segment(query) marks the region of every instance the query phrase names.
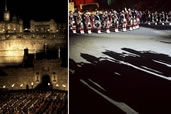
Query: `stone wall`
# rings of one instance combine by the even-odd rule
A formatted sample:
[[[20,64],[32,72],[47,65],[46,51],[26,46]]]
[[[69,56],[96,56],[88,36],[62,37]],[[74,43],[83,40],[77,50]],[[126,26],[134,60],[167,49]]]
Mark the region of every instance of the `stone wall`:
[[[9,34],[11,35],[7,38],[6,39],[5,34],[1,34],[0,37],[0,66],[2,66],[5,64],[16,63],[20,64],[23,61],[24,49],[28,48],[29,52],[30,53],[32,54],[44,51],[44,47],[46,43],[48,50],[58,50],[58,48],[62,48],[66,46],[66,39],[64,35],[62,34],[33,34],[29,33],[27,34],[22,34],[22,37],[18,37],[20,36],[15,34]],[[59,51],[55,52],[58,53],[58,52]]]
[[[53,88],[58,89],[67,90],[68,85],[67,84],[68,80],[67,73],[68,72],[67,68],[64,68],[59,65],[61,65],[61,61],[57,59],[53,60],[39,60],[35,61],[34,66],[33,68],[0,68],[1,72],[4,72],[4,75],[1,75],[0,78],[0,88],[16,89],[26,89],[26,85],[29,85],[29,88],[35,88],[41,81],[43,75],[49,75],[51,81],[53,86]],[[13,84],[13,88],[12,86]]]

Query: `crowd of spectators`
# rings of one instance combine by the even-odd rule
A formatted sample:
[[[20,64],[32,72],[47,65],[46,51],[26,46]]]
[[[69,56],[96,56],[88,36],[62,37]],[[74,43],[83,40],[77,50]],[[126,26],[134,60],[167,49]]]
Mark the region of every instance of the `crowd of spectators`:
[[[67,93],[68,92],[53,90],[49,91],[16,91],[4,93],[3,92],[0,96],[0,114],[66,114],[68,113],[67,102],[68,104]]]

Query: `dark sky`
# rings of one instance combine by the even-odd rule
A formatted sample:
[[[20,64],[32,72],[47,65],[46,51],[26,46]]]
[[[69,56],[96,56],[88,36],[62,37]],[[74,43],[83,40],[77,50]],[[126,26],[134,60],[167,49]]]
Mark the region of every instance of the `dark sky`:
[[[18,17],[22,18],[26,24],[32,19],[34,20],[41,21],[46,21],[51,19],[51,18],[55,19],[56,22],[62,22],[66,23],[67,22],[67,18],[68,0],[7,0],[8,11],[9,9],[11,13],[11,16],[16,15]],[[0,0],[0,20],[3,20],[3,18],[4,4],[5,0]]]

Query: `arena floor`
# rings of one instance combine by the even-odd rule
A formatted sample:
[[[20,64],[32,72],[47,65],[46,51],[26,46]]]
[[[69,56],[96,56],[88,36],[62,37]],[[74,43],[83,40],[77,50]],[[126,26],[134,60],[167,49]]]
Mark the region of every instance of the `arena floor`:
[[[171,87],[171,50],[170,52],[171,44],[171,27],[153,26],[147,26],[133,31],[121,32],[118,33],[112,32],[108,34],[106,33],[98,34],[96,33],[80,35],[82,34],[70,34],[69,44],[70,72],[69,90],[70,100],[70,113],[93,114],[97,113],[98,114],[125,114],[170,114],[171,112],[170,108],[171,102],[170,103]]]

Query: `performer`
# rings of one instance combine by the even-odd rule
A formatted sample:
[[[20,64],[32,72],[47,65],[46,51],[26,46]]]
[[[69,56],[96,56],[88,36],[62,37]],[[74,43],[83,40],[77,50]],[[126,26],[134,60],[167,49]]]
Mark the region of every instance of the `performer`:
[[[84,27],[81,13],[78,11],[76,19],[77,27],[81,34],[84,34]]]
[[[97,30],[97,33],[101,33],[101,28],[102,26],[100,16],[98,11],[96,11],[96,14],[94,16],[94,24],[93,24],[95,29]]]
[[[113,19],[112,17],[113,13],[110,11],[109,10],[108,14],[110,25],[111,28]]]
[[[154,23],[154,18],[155,20],[154,15],[155,17],[154,13],[151,13],[152,23]]]
[[[171,25],[171,10],[168,14],[168,19],[170,27]]]
[[[127,9],[129,10],[126,12],[126,19],[128,23],[128,25],[126,26],[128,26],[130,31],[134,30],[133,29],[133,17],[132,16],[131,9]]]
[[[69,16],[69,23],[70,31],[71,29],[74,34],[76,33],[76,24],[74,19],[74,15],[73,12],[70,11]]]
[[[136,16],[135,14],[136,22],[136,29],[140,28],[139,27],[140,21],[140,17],[141,17],[139,12],[136,10],[135,11]]]
[[[157,10],[154,14],[154,17],[155,25],[157,25],[159,20],[158,18],[159,18]]]
[[[105,25],[103,25],[106,30],[107,33],[110,33],[110,28],[111,24],[109,18],[108,13],[109,12],[105,11],[103,17],[104,15],[104,23],[103,24]]]
[[[166,11],[165,16],[165,23],[168,23],[169,17],[168,18],[168,13]]]
[[[163,10],[162,13],[160,15],[160,20],[163,26],[164,24],[165,26],[165,14]]]
[[[152,12],[148,11],[148,18],[147,19],[148,25],[151,25],[151,13]]]
[[[113,12],[112,19],[113,17],[112,21],[114,28],[115,32],[119,32],[119,20],[117,11],[114,10]]]
[[[90,34],[91,34],[92,27],[92,23],[90,18],[90,14],[87,10],[84,15],[84,21],[86,28],[86,29],[89,35]]]
[[[124,32],[128,30],[126,30],[127,25],[127,21],[125,17],[125,13],[123,9],[121,13],[120,12],[120,16],[121,22],[120,20],[122,28]]]

